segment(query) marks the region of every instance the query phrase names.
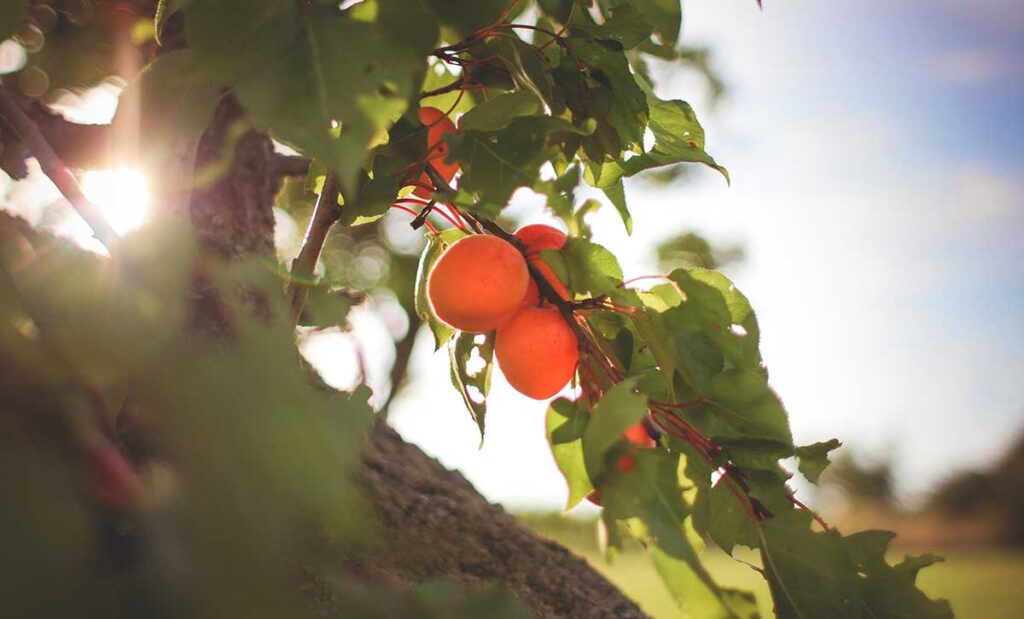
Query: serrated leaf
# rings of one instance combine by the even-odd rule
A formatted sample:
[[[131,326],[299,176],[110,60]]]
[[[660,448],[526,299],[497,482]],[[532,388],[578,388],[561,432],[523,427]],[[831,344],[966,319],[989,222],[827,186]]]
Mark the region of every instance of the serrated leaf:
[[[694,410],[689,417],[694,424],[703,428],[708,435],[727,437],[746,437],[773,440],[792,447],[792,437],[783,405],[762,376],[746,370],[728,370],[712,378],[708,395],[713,404]]]
[[[565,509],[569,510],[595,489],[587,473],[583,452],[583,438],[589,419],[589,414],[579,408],[572,402],[562,397],[550,403],[546,417],[546,431],[548,440],[554,459],[568,486],[568,496]]]
[[[503,129],[496,131],[464,131],[445,137],[450,149],[449,160],[457,160],[463,169],[456,201],[462,206],[486,216],[494,216],[506,205],[513,192],[520,187],[534,185],[540,166],[555,154],[552,150],[560,135],[582,132],[564,119],[544,116],[526,116],[515,119]]]
[[[821,474],[829,464],[828,453],[842,445],[837,439],[832,439],[826,442],[820,442],[796,448],[795,453],[799,460],[798,467],[801,474],[812,483],[818,483]]]
[[[608,249],[596,243],[577,237],[569,237],[561,250],[569,273],[570,288],[579,293],[589,293],[595,295],[612,293],[623,278],[623,274],[616,258]]]
[[[701,163],[718,171],[729,181],[728,171],[717,163],[704,149],[704,132],[691,106],[682,100],[661,100],[649,92],[647,98],[650,114],[649,126],[655,138],[655,144],[650,150],[640,155],[623,160],[605,162],[601,167],[588,168],[587,182],[597,187],[605,187],[614,183],[623,176],[631,176],[646,170],[681,163]]]
[[[494,334],[478,334],[459,332],[449,343],[449,352],[452,383],[462,396],[469,412],[479,429],[482,443],[484,438],[487,403],[486,399],[490,388],[494,347]],[[481,338],[482,342],[477,343],[477,338]],[[471,368],[470,364],[476,366]]]
[[[587,425],[582,444],[586,468],[592,480],[601,477],[606,452],[614,445],[622,440],[623,433],[630,427],[640,422],[647,413],[646,397],[634,390],[637,378],[628,378],[609,389],[595,407],[592,417]]]
[[[656,450],[640,450],[635,455],[635,469],[629,474],[616,474],[602,492],[606,513],[620,520],[628,520],[632,534],[646,544],[662,579],[684,611],[695,616],[722,617],[735,617],[722,600],[723,594],[699,560],[701,542],[687,522],[690,510],[684,498],[678,472],[679,456]]]
[[[806,513],[793,510],[762,522],[766,545],[762,549],[764,569],[775,604],[775,613],[782,619],[793,617],[816,617],[857,618],[862,617],[863,593],[851,555],[841,536],[835,531],[814,532],[810,528],[810,518]]]

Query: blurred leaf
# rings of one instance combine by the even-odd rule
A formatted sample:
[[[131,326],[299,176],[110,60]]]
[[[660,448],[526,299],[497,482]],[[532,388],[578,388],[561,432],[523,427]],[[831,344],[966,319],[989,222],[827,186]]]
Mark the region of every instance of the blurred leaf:
[[[589,418],[589,414],[570,400],[561,398],[551,402],[546,415],[546,430],[548,441],[556,463],[567,483],[569,492],[565,509],[569,510],[576,505],[594,489],[593,485],[587,472],[583,450],[583,440]]]
[[[596,39],[614,41],[619,44],[625,49],[631,49],[650,37],[655,28],[651,20],[645,19],[645,15],[629,4],[621,4],[611,9],[611,16],[601,25],[592,25],[588,24],[575,26],[573,30],[581,30],[588,33]]]
[[[425,68],[422,61],[436,39],[436,23],[430,11],[418,0],[383,3],[375,22],[363,21],[333,7],[318,6],[302,7],[296,3],[264,0],[254,3],[241,0],[226,0],[216,3],[193,3],[185,9],[189,45],[196,57],[233,88],[252,119],[279,139],[308,155],[322,158],[338,175],[343,191],[352,191],[370,145],[402,114],[418,91]],[[408,33],[406,24],[415,22],[417,27]]]
[[[665,44],[673,45],[677,42],[681,27],[682,16],[681,3],[676,0],[632,0],[632,5],[636,7],[648,22],[654,25],[654,30]]]
[[[188,49],[164,53],[135,77],[121,93],[117,112],[112,122],[118,127],[133,121],[132,113],[124,111],[126,102],[145,111],[139,131],[140,156],[149,168],[159,169],[179,153],[179,145],[196,143],[212,119],[221,93],[221,85],[210,77]]]
[[[14,34],[17,29],[24,20],[28,6],[28,0],[5,0],[0,7],[0,42]]]
[[[647,414],[647,402],[644,396],[635,391],[636,378],[628,378],[609,389],[595,407],[593,414],[586,427],[582,442],[582,450],[587,471],[591,479],[601,478],[606,453],[612,446],[620,442],[626,429],[640,422]]]
[[[799,460],[798,467],[801,474],[807,479],[813,483],[818,483],[821,474],[829,464],[828,453],[833,450],[839,448],[842,444],[836,439],[832,439],[826,442],[820,442],[809,445],[795,448],[795,454]]]

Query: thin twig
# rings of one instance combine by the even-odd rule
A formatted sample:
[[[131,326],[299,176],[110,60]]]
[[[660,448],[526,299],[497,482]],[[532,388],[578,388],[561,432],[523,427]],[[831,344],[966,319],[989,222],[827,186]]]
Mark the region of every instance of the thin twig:
[[[421,92],[418,99],[423,99],[462,89],[466,80],[465,76],[461,76],[451,83],[441,87],[428,91]]]
[[[12,95],[4,88],[0,86],[0,114],[9,126],[29,148],[37,160],[42,170],[50,179],[75,210],[90,227],[98,240],[106,246],[107,250],[112,252],[117,243],[118,236],[102,211],[86,198],[73,175],[56,153],[41,131],[38,125],[30,119]]]
[[[334,172],[330,172],[326,175],[323,187],[316,204],[306,232],[301,250],[292,263],[291,278],[288,291],[288,296],[293,317],[297,320],[301,313],[306,297],[308,287],[312,280],[313,273],[325,243],[327,235],[332,226],[339,220],[341,212],[338,202],[339,190]]]

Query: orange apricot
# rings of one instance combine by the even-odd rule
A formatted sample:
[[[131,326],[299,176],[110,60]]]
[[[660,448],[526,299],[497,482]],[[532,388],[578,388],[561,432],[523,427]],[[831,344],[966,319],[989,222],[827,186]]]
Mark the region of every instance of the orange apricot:
[[[529,275],[523,255],[512,245],[498,237],[487,235],[471,235],[458,240],[442,253],[435,263],[427,279],[427,296],[435,317],[453,328],[469,332],[489,332],[508,322],[516,312],[528,285]]]
[[[568,300],[572,297],[564,285],[551,268],[540,256],[541,251],[561,249],[567,239],[566,234],[555,228],[544,224],[533,224],[522,227],[515,232],[515,236],[521,240],[525,247],[524,253],[529,264],[548,281],[562,299]],[[540,304],[540,296],[535,282],[531,278],[523,304],[535,306]]]
[[[643,421],[628,428],[624,433],[625,439],[631,444],[641,448],[652,448],[657,445],[656,441],[652,438],[644,426]]]
[[[577,339],[571,328],[558,310],[551,307],[522,307],[507,324],[498,328],[495,340],[495,354],[499,365],[509,383],[522,394],[535,399],[545,399],[555,395],[569,382],[575,373],[579,358]]]
[[[459,164],[446,162],[449,150],[443,139],[444,135],[455,130],[455,124],[443,111],[433,107],[423,107],[418,110],[419,120],[428,128],[426,141],[428,149],[427,160],[448,183],[453,179],[459,168]],[[428,200],[432,192],[424,187],[415,187],[413,194]],[[420,184],[433,185],[429,177],[424,171],[419,180]]]

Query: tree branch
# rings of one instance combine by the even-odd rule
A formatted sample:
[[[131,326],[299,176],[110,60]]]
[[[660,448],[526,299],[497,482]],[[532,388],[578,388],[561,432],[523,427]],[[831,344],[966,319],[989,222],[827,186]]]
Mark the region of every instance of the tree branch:
[[[305,176],[308,172],[311,163],[309,159],[299,156],[292,156],[276,154],[272,160],[271,164],[274,174],[281,176],[292,176],[290,177]]]
[[[293,317],[297,318],[300,314],[306,298],[307,288],[311,282],[314,269],[322,251],[329,230],[340,218],[341,211],[337,202],[339,191],[335,175],[328,173],[308,226],[301,250],[292,263],[291,280],[288,291],[289,301]]]
[[[36,123],[30,119],[15,98],[4,88],[0,86],[0,114],[8,125],[28,147],[39,163],[42,170],[52,181],[76,211],[88,224],[96,237],[111,251],[116,245],[118,236],[101,210],[88,200],[79,186],[75,178],[54,150]]]

